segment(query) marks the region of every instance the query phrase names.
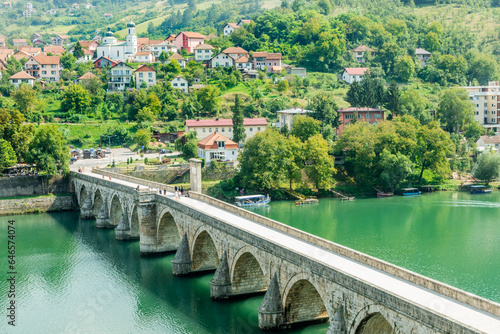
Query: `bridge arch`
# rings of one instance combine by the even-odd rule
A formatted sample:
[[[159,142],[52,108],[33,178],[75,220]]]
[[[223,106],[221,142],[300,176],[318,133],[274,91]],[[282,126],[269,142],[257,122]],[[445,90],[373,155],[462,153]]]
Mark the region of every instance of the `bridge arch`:
[[[195,271],[214,270],[217,268],[219,261],[219,256],[214,242],[212,237],[208,231],[204,228],[200,228],[193,239],[191,254],[192,258],[192,270]]]
[[[112,199],[110,203],[109,214],[109,221],[112,226],[117,226],[119,223],[124,213],[124,211],[120,200],[117,194],[112,194]]]
[[[368,305],[361,310],[356,316],[352,324],[351,330],[348,332],[354,334],[392,334],[397,333],[387,318],[383,309],[383,308],[376,305]]]
[[[104,202],[102,194],[100,190],[101,189],[96,189],[93,200],[93,208],[92,212],[94,216],[97,216],[99,213]]]
[[[284,312],[283,317],[284,324],[296,324],[305,322],[320,321],[328,321],[329,317],[326,305],[326,296],[322,296],[315,282],[310,280],[310,277],[304,273],[295,274],[288,282],[283,293],[283,308]]]
[[[83,183],[82,185],[79,192],[79,203],[78,203],[80,207],[82,207],[87,197],[88,191],[87,193],[87,188]]]
[[[133,205],[133,207],[131,211],[130,220],[130,235],[134,237],[137,236],[139,236],[140,232],[140,228],[139,217],[138,212],[137,205]]]
[[[181,237],[179,229],[177,223],[172,214],[167,208],[161,214],[158,222],[157,235],[157,247],[159,251],[170,251],[177,250],[181,242]]]
[[[269,283],[268,275],[266,275],[261,265],[257,259],[257,255],[250,246],[244,246],[236,253],[233,262],[231,275],[232,291],[233,294],[246,294],[266,291],[268,287]]]

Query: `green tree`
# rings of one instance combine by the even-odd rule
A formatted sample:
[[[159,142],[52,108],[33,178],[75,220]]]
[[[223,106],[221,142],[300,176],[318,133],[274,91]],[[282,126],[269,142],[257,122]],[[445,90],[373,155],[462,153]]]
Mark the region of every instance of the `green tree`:
[[[310,180],[315,184],[316,188],[324,187],[325,188],[329,187],[333,182],[333,174],[335,171],[333,157],[328,154],[329,146],[326,140],[319,134],[311,137],[304,143],[305,158],[308,163],[306,166],[306,173]]]
[[[180,74],[181,72],[181,68],[179,64],[176,59],[171,59],[167,64],[163,66],[163,70],[168,73],[175,75],[173,76]]]
[[[210,116],[216,115],[220,109],[221,102],[219,97],[220,93],[219,88],[213,85],[208,85],[199,90],[197,95],[198,101],[201,105],[206,114]]]
[[[485,130],[477,121],[473,120],[465,125],[463,130],[465,130],[463,134],[465,138],[467,138],[470,143],[476,143],[478,139],[479,140],[480,136],[484,135],[485,134]]]
[[[26,159],[26,154],[28,150],[28,146],[35,132],[35,127],[31,124],[24,124],[25,118],[18,110],[12,109],[0,108],[0,138],[9,142],[14,150],[18,161],[22,161]]]
[[[481,53],[482,54],[477,54],[469,61],[469,65],[467,77],[469,81],[476,79],[480,85],[487,85],[489,81],[498,79],[498,64],[492,56],[487,54]]]
[[[160,54],[158,59],[163,63],[167,61],[168,59],[173,53],[171,52],[162,51]]]
[[[144,107],[137,113],[136,117],[136,121],[140,123],[151,123],[154,121],[155,117],[150,108],[146,107]]]
[[[16,155],[10,143],[4,139],[0,139],[0,174],[7,168],[16,164],[17,160]]]
[[[330,1],[326,0],[321,0],[318,2],[318,6],[320,9],[322,14],[327,15],[331,12],[331,6]]]
[[[391,117],[393,117],[398,114],[401,107],[401,93],[400,89],[396,83],[395,82],[391,82],[386,92],[385,103],[386,108],[390,111],[391,111]]]
[[[358,107],[362,105],[363,96],[362,93],[362,88],[359,82],[358,81],[354,81],[349,87],[345,99],[350,105],[354,107]]]
[[[187,160],[193,158],[197,156],[197,144],[196,140],[190,140],[182,147],[183,157]]]
[[[294,116],[292,127],[291,134],[299,139],[303,142],[307,141],[311,137],[315,136],[317,134],[321,133],[321,122],[310,117],[299,115]]]
[[[74,47],[73,54],[73,56],[77,59],[83,58],[85,55],[84,51],[80,43],[81,42],[77,42]]]
[[[311,115],[313,118],[319,120],[323,126],[329,125],[335,128],[339,125],[338,116],[338,106],[335,99],[334,95],[332,93],[322,92],[315,95],[312,100],[309,107],[313,111],[314,111]]]
[[[419,120],[421,124],[426,124],[430,122],[431,117],[429,112],[425,110],[427,106],[427,101],[418,90],[414,89],[409,89],[402,92],[401,97],[400,108],[399,115],[409,115]]]
[[[412,57],[408,55],[407,55],[400,57],[397,61],[394,68],[394,75],[402,82],[408,82],[413,76],[415,72],[415,64]]]
[[[63,68],[69,70],[69,71],[73,70],[74,67],[77,59],[72,54],[68,52],[64,52],[62,56],[60,57],[60,61]]]
[[[430,31],[426,36],[424,42],[424,46],[428,52],[435,52],[439,50],[440,48],[440,43],[439,39],[438,34],[432,31]]]
[[[485,151],[478,156],[476,168],[474,172],[474,177],[479,180],[484,180],[487,185],[493,180],[500,176],[500,156],[497,152],[489,151]]]
[[[140,148],[144,147],[144,148],[148,147],[149,143],[151,140],[151,134],[148,129],[140,129],[136,131],[136,136],[135,140],[137,144],[139,147]]]
[[[391,154],[387,149],[384,149],[381,154],[379,163],[382,171],[380,175],[380,180],[385,188],[392,192],[410,176],[413,172],[413,164],[410,158],[400,153],[395,154]]]
[[[288,90],[289,86],[288,81],[284,79],[285,80],[280,80],[278,84],[277,90],[280,92],[286,92]]]
[[[36,102],[37,102],[36,92],[31,86],[26,84],[22,84],[12,95],[12,98],[16,104],[17,109],[24,114],[27,119],[31,119],[32,112]]]
[[[62,132],[58,130],[55,125],[45,125],[38,128],[29,146],[29,149],[27,155],[27,161],[30,163],[35,163],[40,170],[47,172],[47,174],[52,175],[58,171],[62,171],[65,174],[69,173],[69,163],[70,155],[66,139]]]
[[[445,127],[446,131],[458,133],[459,129],[473,120],[474,109],[473,105],[470,101],[468,93],[464,89],[458,88],[445,89],[440,97],[439,104],[436,112],[436,116]]]
[[[293,182],[300,182],[302,179],[302,172],[301,172],[304,167],[304,153],[303,145],[302,141],[298,138],[292,135],[288,137],[284,143],[283,148],[280,152],[281,158],[286,172],[286,176],[289,181],[289,188],[292,189]]]
[[[65,90],[61,104],[61,110],[65,112],[81,114],[85,114],[89,108],[91,104],[91,97],[88,90],[85,89],[82,85],[78,84],[74,84],[69,87]]]
[[[238,145],[245,140],[246,136],[244,124],[244,118],[240,103],[239,95],[235,93],[235,98],[233,110],[233,119],[232,117],[233,125],[233,139]]]

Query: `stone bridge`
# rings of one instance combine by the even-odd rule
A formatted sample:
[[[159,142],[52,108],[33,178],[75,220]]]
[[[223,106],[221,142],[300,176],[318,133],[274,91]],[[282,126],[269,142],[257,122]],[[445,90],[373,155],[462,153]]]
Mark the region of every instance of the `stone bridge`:
[[[211,299],[224,299],[247,294],[266,293],[258,311],[260,329],[287,328],[301,323],[330,321],[327,333],[358,334],[406,333],[411,334],[442,333],[500,333],[500,305],[482,298],[326,240],[201,194],[201,167],[199,162],[192,160],[190,197],[174,198],[172,187],[100,170],[85,174],[72,173],[74,190],[81,209],[81,218],[95,218],[97,228],[115,228],[118,240],[139,239],[141,255],[176,251],[173,261],[173,274],[179,276],[204,271],[215,271],[211,284]],[[167,189],[165,196],[146,187]]]

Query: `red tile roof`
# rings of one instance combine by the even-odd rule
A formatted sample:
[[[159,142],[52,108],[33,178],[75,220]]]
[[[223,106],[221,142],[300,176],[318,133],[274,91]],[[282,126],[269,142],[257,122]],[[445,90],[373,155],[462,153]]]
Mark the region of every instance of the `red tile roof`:
[[[11,76],[10,79],[30,79],[35,80],[35,78],[29,74],[23,71],[21,71]]]
[[[60,58],[57,56],[50,56],[38,55],[33,57],[39,64],[44,65],[50,65],[54,64],[59,65],[60,63]]]
[[[482,136],[479,138],[483,140],[485,144],[500,144],[500,136],[496,135],[498,136]]]
[[[199,147],[206,150],[214,149],[218,149],[218,145],[217,142],[220,141],[224,141],[225,143],[225,149],[236,149],[238,148],[237,143],[234,142],[222,135],[217,132],[214,132],[214,133],[198,142],[198,147]]]
[[[362,44],[357,47],[351,50],[351,52],[364,52],[368,51],[375,52],[375,50]]]
[[[199,127],[206,126],[204,127],[211,126],[233,126],[232,119],[203,119],[201,120],[186,120],[186,127]],[[244,126],[268,125],[266,118],[244,118]]]
[[[195,48],[195,49],[200,50],[211,50],[215,48],[212,45],[203,43],[204,44],[198,44]]]
[[[135,72],[155,72],[155,70],[149,66],[147,65],[143,65],[139,67]]]
[[[204,39],[205,37],[205,36],[199,33],[195,32],[180,32],[176,37],[181,34],[183,34],[187,36],[189,38],[199,38]]]
[[[86,73],[77,79],[80,80],[91,80],[95,78],[99,78],[91,72],[88,72]]]
[[[240,28],[239,27],[236,23],[228,23],[225,25],[228,25],[233,28],[236,29]]]
[[[282,55],[281,53],[277,53],[259,52],[253,52],[252,56],[254,57],[252,58],[263,57],[270,60],[280,60],[282,59]]]
[[[181,60],[185,60],[185,58],[183,58],[180,54],[176,53],[175,53],[170,57],[167,59],[171,60],[169,59]]]
[[[356,111],[361,112],[379,112],[384,110],[382,110],[377,108],[363,107],[357,107],[359,108],[354,107],[350,107],[348,108],[340,109],[339,112],[352,112]]]
[[[230,47],[222,51],[223,53],[230,54],[248,54],[248,51],[247,51],[240,47]]]
[[[350,75],[364,75],[368,68],[345,68],[344,70]]]

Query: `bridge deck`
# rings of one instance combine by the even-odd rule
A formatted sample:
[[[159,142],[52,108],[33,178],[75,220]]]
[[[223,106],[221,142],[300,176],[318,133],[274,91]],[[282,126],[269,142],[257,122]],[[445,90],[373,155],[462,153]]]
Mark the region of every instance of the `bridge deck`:
[[[327,266],[350,275],[390,293],[436,313],[479,332],[500,334],[500,318],[410,282],[325,249],[289,235],[204,202],[191,198],[182,197],[179,201],[188,206],[224,221],[229,224],[268,240],[285,248],[291,249],[300,254],[313,259]],[[137,184],[113,178],[112,181],[135,189]],[[102,178],[100,174],[84,173],[97,178]],[[167,192],[167,197],[174,197],[173,193]]]

